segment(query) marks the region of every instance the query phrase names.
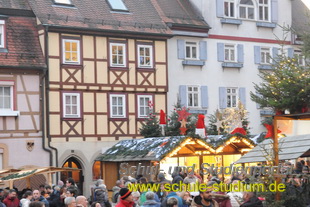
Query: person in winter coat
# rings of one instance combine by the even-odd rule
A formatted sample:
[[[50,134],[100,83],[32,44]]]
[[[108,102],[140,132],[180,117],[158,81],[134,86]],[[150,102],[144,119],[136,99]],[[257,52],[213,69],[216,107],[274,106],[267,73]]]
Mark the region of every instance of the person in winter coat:
[[[53,188],[49,185],[46,185],[45,187],[47,195],[49,195],[46,198],[48,202],[50,207],[57,207],[61,206],[60,193],[60,192],[55,189],[51,189]]]
[[[30,201],[31,203],[32,195],[32,191],[26,191],[23,195],[23,197],[20,201],[20,206],[23,207],[29,207]]]
[[[106,186],[104,184],[100,184],[99,186],[94,189],[94,201],[99,202],[101,206],[102,207],[108,207],[112,206],[107,202],[109,202],[108,199],[108,195],[106,191]]]
[[[244,192],[243,196],[244,202],[239,206],[242,207],[263,207],[262,201],[257,198],[254,192]]]
[[[49,202],[45,199],[47,198],[44,198],[41,194],[39,190],[34,190],[33,193],[33,197],[31,201],[39,201],[44,203],[45,207],[49,207]]]
[[[201,193],[197,196],[195,196],[191,204],[191,207],[204,207],[206,206],[219,207],[219,205],[216,201],[212,199],[212,195],[211,194],[212,191],[209,187],[206,191],[200,192]]]
[[[12,189],[9,192],[8,196],[3,200],[3,202],[6,206],[7,207],[19,207],[19,203],[20,203],[19,199],[17,198],[17,194],[16,190]]]
[[[116,181],[116,186],[113,187],[112,190],[113,191],[112,196],[112,203],[118,203],[119,192],[121,188],[122,184],[123,183],[119,180]]]
[[[179,185],[180,181],[183,182],[183,178],[181,176],[178,172],[174,171],[172,174],[172,179],[173,177],[172,183],[175,184],[173,183],[178,183]]]
[[[142,207],[160,207],[160,203],[156,202],[155,199],[155,193],[151,191],[150,191],[148,192],[147,192],[145,196],[146,196],[146,200],[143,204]]]
[[[134,206],[133,197],[131,193],[132,192],[128,190],[130,189],[125,188],[121,188],[120,193],[120,200],[116,206],[114,207],[132,207]]]

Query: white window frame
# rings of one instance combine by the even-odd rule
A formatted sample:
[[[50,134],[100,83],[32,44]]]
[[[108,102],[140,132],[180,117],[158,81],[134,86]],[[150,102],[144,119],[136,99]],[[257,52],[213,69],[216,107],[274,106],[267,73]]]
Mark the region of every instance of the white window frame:
[[[261,58],[260,63],[266,65],[270,65],[272,62],[272,55],[271,55],[272,53],[271,48],[265,47],[261,47],[260,52],[260,56]],[[268,60],[268,54],[269,56],[269,63]]]
[[[138,67],[143,68],[152,68],[153,66],[153,46],[151,45],[138,45]],[[144,54],[144,56],[141,56],[140,52],[140,48],[144,48],[144,51],[147,47],[150,50],[149,55],[150,61],[150,65],[143,64],[142,65],[140,60],[141,58],[145,58],[149,57]]]
[[[236,14],[235,1],[236,0],[224,0],[224,16],[230,18],[235,18]],[[226,7],[227,9],[227,13],[228,13],[226,16]],[[231,11],[233,11],[233,15],[232,16]]]
[[[80,40],[68,39],[63,39],[63,64],[80,64]],[[66,45],[65,46],[66,42],[75,43],[77,43],[77,56],[78,60],[76,61],[69,60],[68,62],[66,59],[66,47],[65,49]],[[70,52],[72,53],[72,49],[71,51],[67,51]]]
[[[253,4],[253,6],[244,4],[241,4],[241,2],[242,0],[239,1],[238,10],[239,17],[240,19],[251,20],[255,20],[256,18],[256,13],[255,2],[252,1],[254,0],[251,0]],[[250,9],[253,8],[253,19],[249,18],[249,9]],[[245,16],[247,17],[241,17],[241,11],[240,13],[241,8],[245,8]]]
[[[194,108],[201,108],[201,97],[200,86],[196,85],[191,85],[187,86],[187,107]],[[195,95],[197,95],[197,106],[195,106]],[[192,100],[191,102],[194,104],[190,105],[189,102],[190,104],[190,100],[191,98]],[[197,91],[194,91],[194,88],[197,88]],[[192,88],[192,91],[190,91],[190,88]],[[192,95],[190,99],[190,95],[190,94]]]
[[[0,48],[4,48],[5,46],[5,41],[4,43],[5,39],[5,22],[4,20],[0,20],[0,36],[1,34],[0,39]]]
[[[149,103],[146,104],[148,105],[141,106],[140,104],[140,100],[141,98],[146,99],[144,98],[149,98],[149,102],[150,100],[152,104],[153,102],[153,96],[151,95],[138,95],[137,98],[138,115],[138,118],[144,118],[148,117],[149,114],[147,113],[143,114],[145,115],[141,114],[141,107],[144,107],[144,110],[146,110],[146,108],[149,108],[149,112],[151,110],[149,106]]]
[[[66,4],[71,5],[72,4],[71,0],[54,0],[55,3],[60,4]]]
[[[258,20],[260,21],[264,21],[269,22],[270,20],[271,13],[270,10],[270,0],[258,0]],[[260,15],[260,10],[262,8],[263,17],[261,20]],[[265,14],[267,12],[268,17],[269,18],[265,19]],[[267,1],[267,5],[266,3],[263,2],[265,1]],[[262,2],[264,3],[260,3],[260,1],[264,1]]]
[[[224,62],[237,62],[237,56],[236,45],[232,44],[224,44]],[[228,58],[226,58],[226,52],[228,52]],[[235,59],[230,58],[232,57],[232,53],[234,58]]]
[[[10,108],[0,108],[0,116],[18,116],[20,115],[19,111],[14,111],[14,101],[15,97],[14,92],[14,81],[0,81],[0,85],[1,89],[0,90],[2,90],[2,87],[10,87]]]
[[[294,56],[296,57],[297,61],[300,66],[305,66],[306,64],[305,57],[306,56],[302,55],[301,51],[294,51]]]
[[[63,93],[63,118],[81,118],[81,104],[80,93],[76,93],[66,92],[67,93]],[[66,101],[66,97],[68,96],[73,97],[74,95],[77,99],[77,105],[76,103],[77,109],[77,114],[66,114],[66,106],[70,104],[67,104]],[[71,107],[73,106],[72,102],[71,104],[70,103]]]
[[[199,56],[199,52],[198,43],[194,41],[185,41],[185,58],[188,59],[197,60]],[[196,48],[196,57],[193,57],[193,48]],[[187,51],[187,47],[191,48],[190,49],[190,54],[188,55]]]
[[[113,67],[126,67],[126,44],[122,43],[115,43],[111,42],[110,45],[110,66]],[[123,49],[123,63],[121,64],[119,63],[113,64],[113,52],[112,47],[115,46],[119,46],[117,47],[121,46]],[[120,54],[115,54],[118,55]]]
[[[126,118],[126,96],[123,94],[111,94],[110,97],[110,118]],[[113,99],[114,97],[117,98],[121,97],[122,99],[122,107],[123,115],[118,115],[120,114],[113,115],[113,107],[114,107],[113,103]]]
[[[234,108],[238,106],[238,88],[234,87],[228,87],[226,88],[227,104],[226,102],[227,108]],[[234,107],[233,103],[233,99],[235,98],[235,104],[236,104]],[[230,99],[230,106],[228,102],[229,101],[229,97]],[[231,92],[234,90],[235,90],[235,93]],[[230,93],[229,91],[230,89]]]

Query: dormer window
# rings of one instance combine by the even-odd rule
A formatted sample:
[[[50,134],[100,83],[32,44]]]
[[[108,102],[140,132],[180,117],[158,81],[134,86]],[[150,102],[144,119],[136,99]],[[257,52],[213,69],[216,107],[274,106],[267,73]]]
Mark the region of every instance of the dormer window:
[[[55,0],[53,1],[57,4],[61,4],[70,5],[72,4],[71,0]]]
[[[0,20],[0,48],[5,48],[5,22],[4,20]]]
[[[128,12],[128,9],[124,3],[123,0],[107,0],[110,6],[113,11],[119,11]]]

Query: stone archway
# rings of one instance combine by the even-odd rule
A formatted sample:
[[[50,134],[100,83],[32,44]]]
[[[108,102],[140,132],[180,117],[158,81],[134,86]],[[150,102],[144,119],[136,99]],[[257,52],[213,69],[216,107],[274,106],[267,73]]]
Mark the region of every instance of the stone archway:
[[[79,171],[71,171],[61,172],[61,180],[65,183],[68,177],[69,179],[69,177],[73,178],[79,190],[79,192],[82,196],[83,192],[83,189],[84,179],[82,166],[79,160],[74,157],[71,157],[67,159],[62,166],[62,167],[77,168],[81,170]]]

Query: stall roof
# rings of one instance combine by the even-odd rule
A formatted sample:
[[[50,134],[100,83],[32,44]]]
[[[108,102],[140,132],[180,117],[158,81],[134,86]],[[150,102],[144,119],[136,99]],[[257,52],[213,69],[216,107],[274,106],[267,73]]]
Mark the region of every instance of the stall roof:
[[[190,140],[200,143],[199,145],[205,145],[202,146],[204,150],[209,149],[212,151],[214,151],[213,147],[202,139],[198,138],[193,138],[182,136],[178,136],[176,137],[161,137],[149,138],[137,139],[123,140],[119,142],[111,148],[107,150],[104,154],[99,155],[96,159],[98,161],[112,161],[116,162],[123,161],[136,161],[140,160],[155,161],[159,161],[172,152],[183,143]]]
[[[123,140],[119,142],[111,148],[107,150],[104,154],[99,155],[96,159],[98,161],[111,161],[115,162],[126,161],[140,161],[144,160],[151,161],[159,161],[163,159],[167,156],[184,156],[202,154],[215,154],[217,149],[221,146],[226,146],[227,142],[232,139],[239,140],[243,140],[250,145],[254,144],[250,139],[242,137],[236,136],[223,137],[215,141],[206,141],[206,139],[198,138],[194,138],[182,136],[178,136],[176,137],[161,137],[149,138],[137,139]],[[246,144],[244,147],[249,148]]]
[[[299,135],[286,137],[279,140],[279,159],[282,160],[295,159],[299,157],[301,157],[310,156],[310,134],[306,134],[304,135]],[[271,139],[266,139],[252,150],[240,158],[236,163],[242,163],[261,162],[266,161],[266,157],[270,156],[272,152],[273,148],[272,147],[273,140]]]

